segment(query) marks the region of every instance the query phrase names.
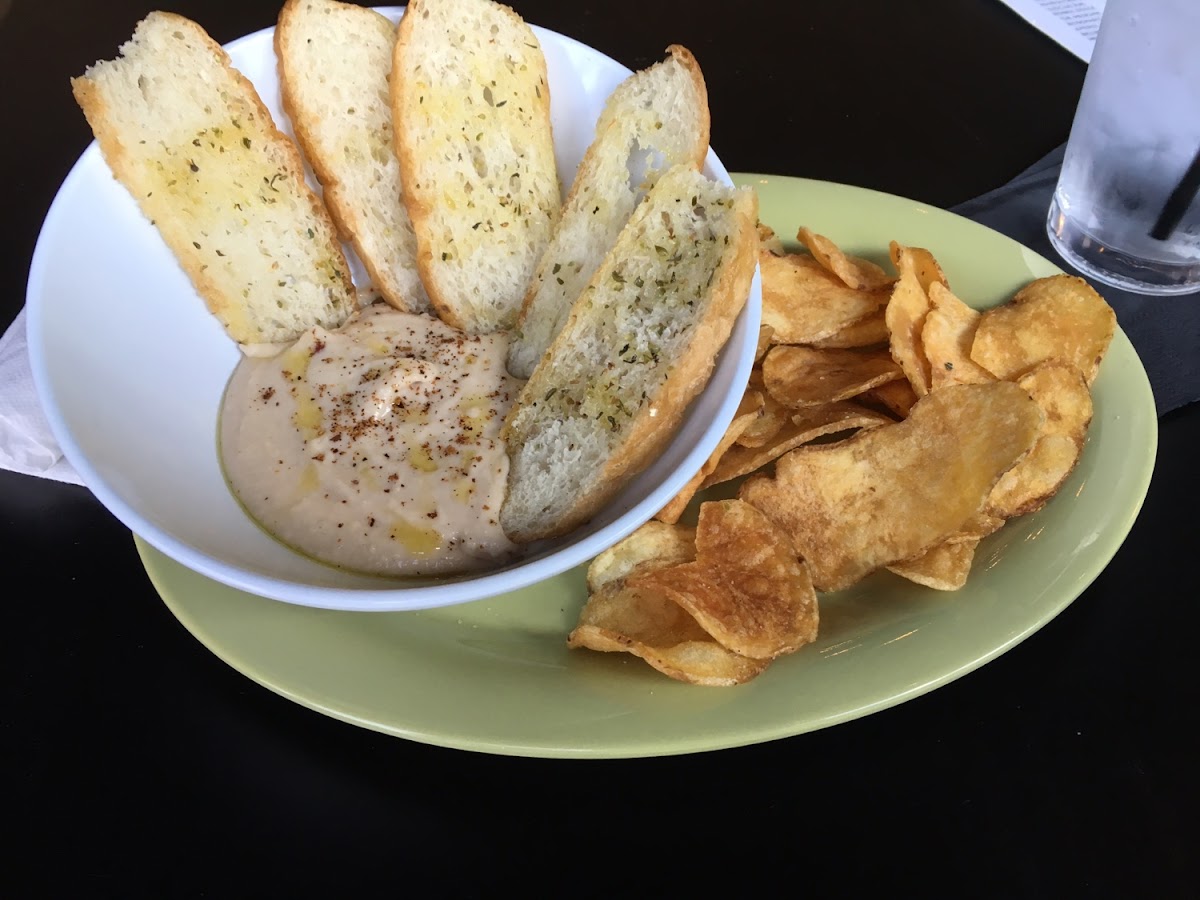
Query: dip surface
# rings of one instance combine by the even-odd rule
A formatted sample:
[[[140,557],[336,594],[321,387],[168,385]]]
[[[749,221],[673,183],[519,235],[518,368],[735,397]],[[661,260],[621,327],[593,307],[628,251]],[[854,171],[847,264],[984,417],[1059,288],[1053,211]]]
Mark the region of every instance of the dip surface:
[[[505,369],[507,338],[502,334],[470,337],[428,315],[407,314],[378,303],[356,314],[335,332],[314,326],[290,348],[271,358],[243,358],[230,380],[220,416],[219,443],[225,473],[233,492],[252,517],[281,541],[316,559],[343,568],[384,575],[417,575],[462,572],[504,563],[518,552],[498,526],[509,461],[498,433],[521,385]]]

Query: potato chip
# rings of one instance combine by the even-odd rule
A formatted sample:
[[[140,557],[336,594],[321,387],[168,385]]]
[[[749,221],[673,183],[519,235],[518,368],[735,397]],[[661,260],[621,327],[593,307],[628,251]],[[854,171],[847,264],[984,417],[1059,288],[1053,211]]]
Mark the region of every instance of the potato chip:
[[[764,395],[757,391],[749,390],[744,394],[732,420],[716,447],[701,467],[668,504],[656,514],[655,519],[672,525],[678,521],[702,483],[715,468],[724,454],[751,423],[758,419],[764,404]]]
[[[867,393],[865,398],[877,403],[890,411],[899,418],[906,418],[918,398],[910,383],[905,378],[874,387]]]
[[[1048,360],[1039,364],[1017,380],[1017,384],[1026,389],[1047,415],[1044,433],[1055,433],[1069,436],[1082,446],[1091,422],[1094,410],[1091,395],[1082,372],[1074,365],[1061,360]]]
[[[981,314],[967,305],[941,283],[935,282],[930,286],[928,295],[932,307],[925,319],[921,335],[924,352],[930,366],[931,390],[950,384],[967,383],[982,383],[996,379],[993,375],[970,358],[972,344]]]
[[[787,251],[774,230],[764,224],[761,221],[757,223],[757,229],[760,251],[764,251],[777,256],[785,256]]]
[[[964,586],[968,578],[977,546],[980,542],[979,537],[967,540],[941,543],[912,559],[894,563],[887,566],[888,570],[918,584],[942,591],[955,591]]]
[[[889,243],[889,255],[893,263],[899,271],[901,264],[901,260],[907,257],[907,264],[911,265],[913,271],[922,289],[927,292],[933,283],[941,283],[944,287],[949,287],[948,281],[940,265],[929,250],[923,248],[902,245],[895,241]]]
[[[999,530],[1005,523],[1005,519],[981,511],[971,518],[956,532],[945,539],[944,543],[957,543],[980,540]]]
[[[696,558],[696,529],[650,521],[598,556],[588,565],[587,580],[589,595],[576,626],[567,637],[568,647],[610,652],[627,652],[639,657],[664,674],[681,681],[705,685],[731,685],[745,682],[765,670],[767,661],[749,660],[720,646],[683,608],[661,592],[631,589],[627,584],[630,576],[690,561]]]
[[[729,686],[749,681],[767,668],[769,660],[752,660],[724,648],[699,626],[691,616],[669,597],[649,590],[633,590],[613,582],[590,596],[581,613],[579,623],[569,634],[566,645],[573,649],[584,648],[605,652],[625,652],[633,654],[667,676],[687,683],[711,686]]]
[[[887,344],[889,337],[887,328],[885,307],[880,308],[855,322],[851,323],[832,335],[807,342],[808,346],[820,348],[839,349],[862,348]]]
[[[1063,274],[1038,279],[1025,286],[1009,302],[983,312],[971,349],[971,359],[999,378],[1010,379],[1022,374],[1044,360],[1055,358],[1074,364],[1084,375],[1089,385],[1093,382],[1116,329],[1116,314],[1103,298],[1082,278]]]
[[[1008,518],[1031,513],[1042,507],[1055,493],[1073,470],[1081,454],[1093,413],[1092,399],[1084,376],[1074,365],[1056,360],[1050,360],[1039,364],[1017,380],[1045,412],[1045,420],[1038,440],[1029,454],[1003,476],[990,494],[985,508],[992,515]]]
[[[740,488],[739,497],[762,510],[791,536],[794,545],[808,565],[816,588],[825,592],[849,587],[870,572],[897,561],[915,557],[956,532],[977,513],[1001,475],[1028,452],[1040,430],[1043,412],[1024,389],[1014,383],[997,381],[982,385],[953,385],[927,395],[915,404],[905,421],[867,430],[835,444],[807,446],[792,451],[776,461],[775,478],[756,474]]]
[[[761,446],[772,440],[791,420],[793,411],[766,393],[764,385],[760,394],[763,398],[763,405],[756,418],[740,433],[735,442],[738,446],[755,447]]]
[[[876,290],[888,287],[895,281],[895,277],[873,262],[846,254],[831,240],[802,226],[798,231],[797,238],[826,270],[837,276],[846,286],[858,290]]]
[[[643,565],[669,566],[695,559],[695,528],[671,525],[652,520],[645,523],[629,535],[596,556],[589,565],[586,573],[588,592],[595,592],[605,585],[625,578],[636,568]]]
[[[791,450],[825,436],[892,423],[892,419],[855,403],[841,401],[822,406],[803,409],[792,416],[790,421],[770,440],[753,447],[734,446],[728,450],[702,484],[701,490],[756,471]]]
[[[798,560],[788,535],[755,508],[737,499],[705,503],[701,505],[696,535],[696,561],[632,574],[625,585],[630,589],[668,595],[724,647],[746,657],[767,660],[791,652],[815,639],[818,628],[817,598],[806,566]]]
[[[764,324],[760,326],[754,361],[756,363],[760,362],[773,343],[774,329],[769,325]]]
[[[799,346],[781,345],[769,351],[762,364],[763,381],[769,394],[785,406],[795,408],[820,405],[856,396],[876,386],[902,378],[904,374],[887,351],[820,349]]]
[[[884,306],[888,302],[889,290],[861,291],[849,288],[807,254],[793,253],[781,257],[761,252],[759,257],[762,285],[762,322],[773,327],[775,343],[803,344],[832,336]]]
[[[568,647],[630,652],[671,677],[696,684],[738,684],[752,678],[765,668],[765,663],[749,661],[721,647],[686,611],[660,592],[631,590],[627,584],[630,576],[690,561],[696,557],[696,529],[650,521],[594,559],[587,571],[589,598],[578,624],[568,637]]]
[[[885,318],[889,336],[889,349],[892,357],[901,368],[919,398],[930,390],[930,366],[923,349],[921,334],[931,304],[918,271],[918,260],[915,249],[904,247],[892,242],[892,253],[900,276],[893,287],[885,312]]]
[[[990,513],[1007,518],[1028,514],[1041,508],[1049,498],[1053,496],[1072,471],[1080,455],[1078,446],[1070,439],[1062,435],[1048,434],[1039,439],[1019,468],[1015,467],[1000,480],[989,497],[987,507]]]

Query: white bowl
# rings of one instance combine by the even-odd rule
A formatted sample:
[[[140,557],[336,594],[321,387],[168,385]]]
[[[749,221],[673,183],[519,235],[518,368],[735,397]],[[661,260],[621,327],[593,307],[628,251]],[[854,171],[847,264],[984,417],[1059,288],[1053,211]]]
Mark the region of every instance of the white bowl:
[[[214,580],[264,597],[314,607],[375,611],[424,609],[482,599],[530,585],[585,562],[641,525],[667,503],[709,456],[733,416],[751,368],[760,317],[761,289],[757,273],[745,308],[703,394],[696,399],[667,451],[586,525],[506,568],[456,578],[392,580],[350,573],[312,561],[272,539],[247,517],[228,489],[217,458],[216,425],[223,389],[241,354],[209,313],[160,237],[109,170],[93,142],[70,171],[46,217],[32,261],[26,297],[31,368],[48,419],[66,457],[97,497],[123,524],[168,556]],[[595,50],[554,32],[534,27],[547,58],[557,156],[562,180],[569,185],[607,96],[630,70]],[[254,84],[282,129],[290,128],[280,106],[271,28],[231,42],[227,48],[235,64]],[[728,172],[710,150],[704,170],[710,177],[729,184]],[[380,10],[397,20],[403,9],[389,6]]]

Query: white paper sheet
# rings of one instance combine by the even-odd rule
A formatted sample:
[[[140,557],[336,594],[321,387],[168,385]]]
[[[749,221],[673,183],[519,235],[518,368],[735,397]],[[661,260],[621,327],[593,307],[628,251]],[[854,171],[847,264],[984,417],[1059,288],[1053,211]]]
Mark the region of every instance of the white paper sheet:
[[[1028,22],[1082,60],[1088,63],[1094,45],[1106,0],[1001,0],[1010,8]]]
[[[44,415],[34,387],[28,358],[25,331],[25,313],[23,309],[0,339],[0,468],[77,484],[83,483],[71,465],[64,459]]]

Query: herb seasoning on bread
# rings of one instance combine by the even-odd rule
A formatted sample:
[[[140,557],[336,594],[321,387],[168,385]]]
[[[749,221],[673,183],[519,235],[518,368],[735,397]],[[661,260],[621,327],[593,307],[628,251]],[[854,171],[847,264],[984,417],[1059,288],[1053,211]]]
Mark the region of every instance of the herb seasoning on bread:
[[[747,299],[757,257],[757,199],[751,188],[727,188],[687,166],[676,166],[663,176],[640,204],[573,307],[568,320],[522,390],[502,432],[510,458],[507,495],[501,511],[501,525],[511,539],[521,542],[563,535],[595,514],[674,437],[688,404],[707,384],[717,355]]]
[[[508,365],[510,373],[527,379],[565,322],[573,304],[616,239],[638,202],[669,167],[681,163],[700,169],[708,148],[710,120],[705,82],[694,56],[682,46],[672,45],[666,59],[628,77],[612,92],[598,121],[595,136],[581,162],[550,243],[538,265],[510,343]]]

